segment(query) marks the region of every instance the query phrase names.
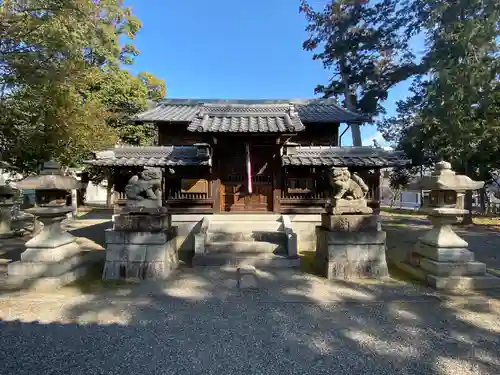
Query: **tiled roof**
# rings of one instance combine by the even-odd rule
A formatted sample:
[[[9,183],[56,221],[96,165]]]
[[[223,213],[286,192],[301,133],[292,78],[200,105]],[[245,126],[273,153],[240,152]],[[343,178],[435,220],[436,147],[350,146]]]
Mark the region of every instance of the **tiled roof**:
[[[325,166],[348,167],[374,167],[379,168],[405,166],[411,164],[411,160],[408,160],[402,152],[392,151],[370,147],[341,147],[319,146],[285,146],[285,153],[282,157],[282,164],[289,166]]]
[[[254,104],[250,105],[232,104],[207,104],[201,107],[195,118],[188,127],[188,131],[199,132],[262,132],[266,133],[285,132],[292,132],[301,131],[305,129],[294,107],[290,105],[276,104]]]
[[[368,120],[365,116],[350,111],[337,104],[334,100],[328,99],[293,100],[225,100],[203,99],[198,100],[178,99],[169,99],[155,107],[137,115],[133,120],[137,121],[182,122],[197,122],[192,124],[191,128],[200,126],[196,120],[200,114],[214,114],[208,117],[219,117],[221,123],[226,123],[237,114],[243,117],[274,117],[276,122],[286,125],[283,119],[285,113],[293,106],[293,111],[298,114],[298,119],[294,121],[297,126],[303,123],[325,122],[329,123],[352,122],[363,122]],[[227,127],[227,129],[237,129],[240,125],[244,129],[248,127],[237,119],[235,124]],[[214,125],[210,122],[202,125],[208,129],[212,129]],[[218,115],[213,112],[219,108]],[[267,129],[265,122],[262,129]],[[253,128],[249,124],[249,130]],[[253,120],[255,125],[257,120]],[[237,131],[246,131],[244,130],[233,130]]]
[[[207,166],[211,166],[211,158],[207,147],[189,146],[134,147],[127,146],[125,147],[120,147],[110,150],[96,153],[96,159],[87,161],[86,164],[101,166],[148,166],[153,167],[176,166],[197,166],[202,165]]]

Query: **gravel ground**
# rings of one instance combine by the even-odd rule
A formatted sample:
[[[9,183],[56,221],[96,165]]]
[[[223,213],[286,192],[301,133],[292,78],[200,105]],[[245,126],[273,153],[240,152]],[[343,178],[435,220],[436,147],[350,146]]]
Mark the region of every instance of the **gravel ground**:
[[[174,282],[134,285],[83,295],[74,289],[63,289],[57,293],[5,295],[0,299],[0,350],[1,374],[189,374],[455,374],[500,374],[500,301],[489,298],[439,298],[423,289],[395,283],[329,283],[311,276],[284,274],[263,275],[259,291],[238,292],[234,287],[234,282],[229,270],[177,275]]]

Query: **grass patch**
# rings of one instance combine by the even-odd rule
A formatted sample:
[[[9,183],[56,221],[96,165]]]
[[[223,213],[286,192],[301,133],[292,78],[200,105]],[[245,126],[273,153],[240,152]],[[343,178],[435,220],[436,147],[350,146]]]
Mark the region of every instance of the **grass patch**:
[[[130,281],[116,280],[102,280],[102,273],[104,266],[105,261],[103,260],[98,262],[93,263],[89,268],[87,275],[67,285],[67,287],[71,287],[79,289],[83,293],[90,293],[95,291],[99,289],[108,288],[118,288],[134,284],[134,283]]]
[[[479,225],[496,225],[494,226],[500,225],[500,218],[498,217],[474,217],[473,219],[473,223]]]
[[[391,263],[388,263],[388,269],[390,277],[397,281],[401,283],[413,284],[414,285],[425,286],[425,284],[421,281],[417,279],[409,273],[405,272]]]
[[[397,209],[386,207],[381,207],[380,210],[381,214],[388,214],[391,216],[420,216],[424,217],[426,215],[424,215],[420,212],[418,210],[408,209]]]
[[[315,255],[315,251],[300,251],[299,250],[298,255],[300,259],[300,268],[303,272],[317,276],[321,276],[318,271],[316,265]]]

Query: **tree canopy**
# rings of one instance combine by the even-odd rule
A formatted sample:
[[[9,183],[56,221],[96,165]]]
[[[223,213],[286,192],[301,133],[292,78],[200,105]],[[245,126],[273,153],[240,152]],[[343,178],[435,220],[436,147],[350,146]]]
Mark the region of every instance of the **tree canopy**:
[[[443,3],[436,1],[419,0],[414,2],[411,9],[419,23],[426,38],[426,53],[424,57],[425,63],[429,67],[427,75],[414,81],[411,90],[411,95],[405,100],[398,102],[396,115],[381,122],[379,126],[386,138],[394,142],[398,148],[406,152],[418,164],[428,164],[440,159],[445,159],[451,162],[457,170],[464,172],[476,178],[488,179],[491,171],[498,168],[500,160],[500,86],[499,82],[500,68],[499,30],[500,6],[495,0],[456,1]]]
[[[392,87],[405,80],[411,79],[410,93],[406,99],[397,102],[395,115],[380,119],[378,126],[384,137],[413,160],[415,166],[428,166],[441,159],[449,160],[457,170],[476,178],[487,179],[491,171],[499,169],[500,155],[500,61],[499,38],[500,3],[495,0],[454,0],[445,2],[436,0],[375,1],[357,0],[330,0],[322,10],[315,10],[307,0],[302,0],[300,10],[306,17],[309,37],[303,44],[304,49],[314,51],[313,59],[321,61],[332,74],[329,83],[318,85],[315,91],[327,97],[343,98],[347,107],[372,115],[385,115],[382,105]],[[393,184],[404,183],[418,168],[396,171],[392,177]],[[422,56],[418,60],[412,52],[410,41],[415,36],[425,40],[424,51],[419,51]],[[359,128],[353,128],[353,145],[361,145]]]
[[[145,109],[150,98],[157,100],[165,93],[165,83],[147,72],[135,77],[120,66],[131,64],[138,52],[131,43],[141,28],[141,23],[121,1],[111,0],[9,0],[0,4],[0,150],[2,160],[7,161],[12,169],[22,172],[30,172],[36,170],[39,164],[48,158],[55,157],[65,165],[74,166],[97,150],[113,146],[119,137],[125,142],[137,144],[150,141],[152,133],[143,127],[132,128],[124,121],[126,117]]]
[[[385,0],[374,2],[362,0],[330,0],[322,10],[317,10],[306,0],[301,0],[300,10],[305,16],[308,23],[306,30],[310,37],[302,44],[305,50],[314,51],[313,59],[321,61],[324,67],[333,73],[328,83],[318,85],[315,91],[326,97],[343,98],[346,108],[372,116],[384,113],[382,102],[387,99],[389,90],[397,84],[420,71],[421,67],[414,60],[414,56],[408,46],[408,39],[405,34],[405,27],[409,22],[408,15],[398,5],[398,0]],[[353,124],[351,129],[353,136],[353,145],[361,146],[360,127]]]

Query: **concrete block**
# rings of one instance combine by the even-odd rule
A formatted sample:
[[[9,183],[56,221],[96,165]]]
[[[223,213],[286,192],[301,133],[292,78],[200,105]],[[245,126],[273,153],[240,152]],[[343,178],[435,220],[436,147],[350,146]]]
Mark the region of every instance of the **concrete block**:
[[[424,270],[430,273],[430,274],[442,277],[451,276],[476,276],[484,275],[486,271],[486,264],[479,262],[467,262],[463,263],[447,262],[439,262],[426,258],[422,258],[418,265]]]
[[[377,231],[378,216],[374,215],[338,215],[322,214],[322,227],[329,230],[339,232],[344,232]]]
[[[194,249],[195,255],[203,255],[206,251],[205,247],[206,237],[207,237],[206,233],[198,233],[194,235]]]
[[[54,278],[54,283],[57,283],[55,279],[60,278],[59,283],[64,284],[66,279],[71,279],[71,281],[86,274],[88,267],[94,260],[94,255],[90,252],[80,252],[69,258],[60,261],[51,263],[45,262],[26,262],[20,261],[9,263],[7,267],[8,280],[14,284],[19,282],[40,279]]]
[[[440,277],[432,275],[427,275],[427,282],[436,289],[453,291],[454,290],[479,290],[500,288],[500,278],[488,274],[480,276],[462,276]]]
[[[414,251],[415,252],[425,257],[438,262],[470,262],[474,261],[474,254],[466,248],[451,248],[435,247],[425,244],[421,242],[417,242]]]
[[[160,245],[147,245],[146,248],[145,255],[145,259],[143,259],[147,262],[165,261],[166,253],[168,249],[169,246],[172,246],[172,241],[170,241],[166,243],[168,244]]]
[[[296,257],[298,253],[297,238],[297,234],[295,233],[288,233],[286,234],[287,242],[287,246],[286,244],[287,249],[287,253],[289,257]]]
[[[251,265],[244,265],[237,268],[237,284],[239,289],[254,289],[258,287],[257,271],[255,267]]]
[[[122,261],[126,262],[128,259],[128,251],[126,245],[122,244],[108,244],[105,251],[106,255],[106,261],[116,262],[117,261]]]
[[[105,236],[106,244],[162,244],[166,243],[171,236],[170,232],[137,232],[115,231],[111,229],[105,230]]]
[[[81,250],[77,243],[73,242],[68,244],[61,246],[53,248],[28,248],[21,254],[20,258],[22,262],[60,262],[65,259],[70,258],[81,252]]]
[[[140,262],[144,262],[146,259],[146,255],[147,247],[146,245],[128,244],[124,246],[126,246],[127,254],[128,252],[127,258],[128,262],[133,262],[131,263]]]
[[[360,232],[334,232],[323,229],[327,232],[328,238],[328,244],[352,244],[356,245],[363,244],[385,244],[386,240],[386,232],[382,231]]]

